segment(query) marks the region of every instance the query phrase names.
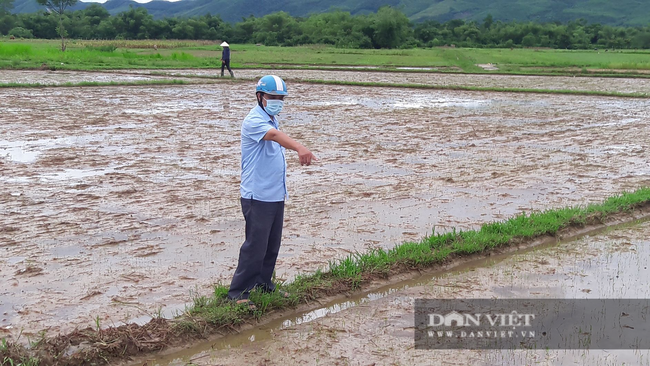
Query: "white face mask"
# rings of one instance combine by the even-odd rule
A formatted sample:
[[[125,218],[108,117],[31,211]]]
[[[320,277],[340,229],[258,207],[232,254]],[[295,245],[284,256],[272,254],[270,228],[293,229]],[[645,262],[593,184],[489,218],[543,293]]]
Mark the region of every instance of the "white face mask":
[[[265,98],[267,106],[264,108],[269,115],[274,116],[280,113],[283,108],[283,102],[282,100],[278,100],[272,99],[270,100]]]

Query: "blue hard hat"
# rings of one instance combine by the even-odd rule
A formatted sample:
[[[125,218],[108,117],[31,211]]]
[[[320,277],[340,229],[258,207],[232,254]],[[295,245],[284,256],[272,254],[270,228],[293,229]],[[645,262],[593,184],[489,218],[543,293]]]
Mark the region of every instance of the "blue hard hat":
[[[280,95],[284,96],[288,95],[287,90],[286,84],[280,77],[273,75],[266,75],[259,80],[256,88],[256,92],[261,92],[272,95]]]

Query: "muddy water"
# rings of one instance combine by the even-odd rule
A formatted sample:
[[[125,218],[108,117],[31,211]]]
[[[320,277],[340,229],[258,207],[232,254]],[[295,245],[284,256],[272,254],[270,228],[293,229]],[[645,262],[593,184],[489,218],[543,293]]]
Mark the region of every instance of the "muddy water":
[[[12,102],[0,105],[0,262],[0,331],[15,337],[21,329],[28,335],[45,328],[51,333],[94,324],[97,316],[104,327],[135,319],[143,320],[161,310],[168,315],[183,307],[192,293],[209,294],[212,283],[230,281],[243,235],[243,222],[238,204],[239,166],[239,131],[241,120],[251,107],[251,84],[109,88],[3,89],[0,98]],[[320,159],[319,164],[301,169],[294,154],[288,153],[290,200],[287,205],[284,242],[277,268],[279,278],[291,279],[298,272],[311,271],[353,251],[392,246],[402,241],[418,239],[435,229],[474,228],[485,222],[504,219],[520,212],[587,203],[650,183],[648,117],[647,101],[613,98],[479,93],[326,86],[326,94],[314,93],[314,85],[292,84],[282,128],[310,148]]]
[[[297,318],[284,319],[267,326],[149,361],[150,365],[184,365],[190,363],[197,365],[283,364],[288,365],[448,365],[529,365],[533,364],[550,365],[649,365],[650,351],[582,350],[517,351],[507,350],[413,350],[413,304],[415,298],[558,298],[573,299],[628,298],[647,298],[650,294],[647,282],[650,276],[650,220],[639,224],[624,226],[595,235],[585,236],[577,240],[514,255],[492,258],[465,265],[462,269],[399,284],[309,313]]]

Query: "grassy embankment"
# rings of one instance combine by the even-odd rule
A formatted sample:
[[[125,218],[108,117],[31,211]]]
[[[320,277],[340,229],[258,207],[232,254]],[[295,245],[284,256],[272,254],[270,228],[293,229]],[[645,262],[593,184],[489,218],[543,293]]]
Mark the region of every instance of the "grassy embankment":
[[[450,72],[528,74],[557,74],[650,77],[650,51],[616,51],[528,49],[467,49],[445,48],[394,50],[369,50],[341,49],[320,45],[293,47],[272,47],[249,45],[232,45],[233,68],[284,68],[301,67],[326,68],[349,66],[369,67],[402,72]],[[220,50],[217,45],[202,41],[70,41],[66,52],[59,52],[57,41],[37,40],[4,40],[0,44],[0,68],[27,69],[45,68],[54,69],[95,70],[115,69],[220,68]],[[490,63],[498,67],[499,71],[486,71],[476,65]],[[398,70],[397,67],[424,68],[433,68],[436,70]]]
[[[270,310],[311,300],[321,296],[359,289],[363,284],[377,277],[387,277],[392,274],[426,268],[443,263],[455,257],[487,252],[496,248],[524,243],[546,235],[555,235],[562,229],[606,222],[608,217],[613,214],[629,211],[636,207],[650,204],[650,188],[643,188],[634,192],[612,197],[599,204],[593,204],[583,207],[574,207],[522,214],[502,222],[484,224],[479,230],[459,231],[454,230],[447,233],[434,233],[418,242],[406,242],[389,250],[377,249],[364,253],[351,254],[345,259],[329,263],[328,271],[318,271],[313,274],[297,276],[293,282],[280,287],[293,295],[291,299],[285,299],[275,294],[255,293],[250,297],[259,307],[255,315],[259,316]],[[212,324],[221,325],[237,324],[245,319],[239,318],[240,310],[224,299],[228,289],[225,285],[217,285],[213,296],[196,298],[194,307],[187,312]]]
[[[650,204],[650,188],[641,188],[636,191],[611,197],[599,204],[522,214],[505,221],[485,224],[478,230],[435,233],[417,242],[406,242],[388,250],[378,249],[363,253],[353,254],[344,259],[329,263],[329,269],[298,276],[293,282],[280,284],[280,288],[293,294],[288,298],[284,298],[275,293],[252,292],[251,298],[257,305],[257,310],[252,312],[246,307],[236,305],[226,299],[227,285],[216,285],[213,295],[195,297],[193,305],[181,316],[173,320],[155,319],[141,327],[133,324],[116,328],[102,329],[98,323],[96,329],[88,329],[52,338],[44,338],[32,344],[31,349],[3,340],[0,344],[0,365],[70,365],[111,360],[159,350],[191,338],[198,338],[217,332],[228,333],[241,324],[263,316],[274,310],[285,309],[331,295],[338,295],[361,289],[364,285],[379,278],[388,278],[392,275],[435,267],[456,258],[461,258],[472,254],[485,253],[505,247],[528,243],[543,236],[556,236],[566,229],[607,222],[614,215],[640,208],[647,209]],[[84,350],[69,354],[70,346],[85,344]]]

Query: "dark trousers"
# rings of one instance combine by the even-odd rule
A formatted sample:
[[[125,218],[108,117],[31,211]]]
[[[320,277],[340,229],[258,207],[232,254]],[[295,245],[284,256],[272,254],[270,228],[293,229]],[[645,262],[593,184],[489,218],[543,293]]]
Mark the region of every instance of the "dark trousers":
[[[281,243],[284,211],[284,201],[278,202],[265,202],[252,199],[241,198],[242,211],[246,222],[245,233],[246,237],[245,241],[240,249],[238,265],[232,280],[228,294],[229,299],[247,299],[251,290],[258,287],[264,291],[275,291],[275,286],[271,280],[274,270]]]
[[[230,67],[230,60],[222,60],[221,72],[221,76],[224,76],[224,68],[225,66],[228,70],[232,78],[234,75]]]

